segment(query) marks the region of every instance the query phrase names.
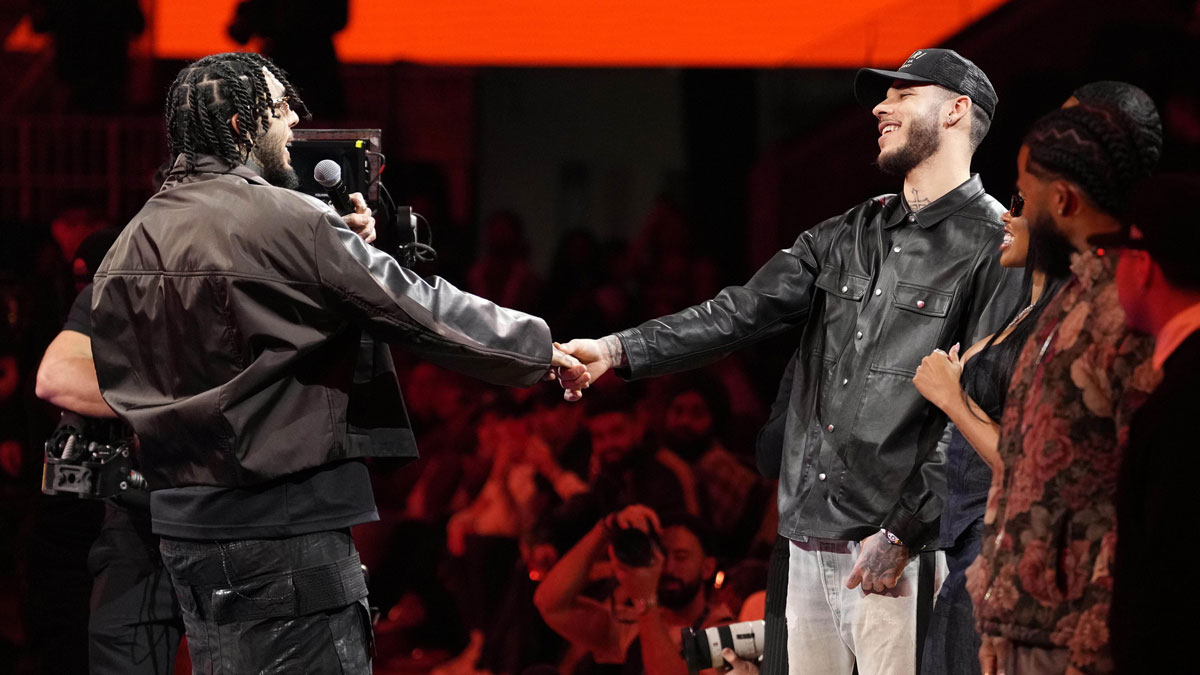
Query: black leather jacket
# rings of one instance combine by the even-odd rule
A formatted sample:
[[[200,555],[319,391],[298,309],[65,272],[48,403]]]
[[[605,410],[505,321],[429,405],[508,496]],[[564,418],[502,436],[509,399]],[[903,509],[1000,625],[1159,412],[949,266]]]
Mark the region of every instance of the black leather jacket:
[[[247,167],[230,167],[216,158],[201,158],[194,173],[185,173],[179,162],[164,186],[129,223],[97,271],[92,309],[94,358],[104,399],[139,434],[143,471],[154,488],[194,485],[247,486],[333,461],[360,456],[416,457],[416,449],[388,348],[373,337],[400,345],[425,359],[493,383],[530,386],[548,371],[552,350],[549,329],[541,319],[494,305],[434,277],[427,282],[359,239],[331,209],[310,197],[272,186]]]
[[[915,550],[935,543],[945,487],[945,417],[921,397],[910,380],[922,358],[936,348],[947,349],[957,341],[966,347],[992,332],[1017,300],[1021,278],[999,266],[1002,205],[984,193],[979,176],[975,176],[918,213],[910,213],[902,198],[892,195],[871,199],[804,232],[791,248],[778,253],[743,286],[727,288],[710,301],[619,333],[629,361],[628,377],[654,376],[700,366],[754,342],[803,324],[802,335],[777,414],[777,432],[782,449],[779,491],[779,534],[790,538],[817,537],[858,541],[886,526]]]

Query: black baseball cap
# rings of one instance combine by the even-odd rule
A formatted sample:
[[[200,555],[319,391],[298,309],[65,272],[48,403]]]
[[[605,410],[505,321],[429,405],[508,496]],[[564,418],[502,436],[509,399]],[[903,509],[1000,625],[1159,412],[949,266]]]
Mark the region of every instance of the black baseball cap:
[[[919,49],[909,56],[897,71],[866,68],[860,69],[855,77],[854,89],[857,100],[863,105],[874,106],[885,98],[887,90],[895,80],[912,82],[937,84],[957,93],[967,96],[992,119],[999,99],[990,81],[979,67],[953,50],[945,49]]]

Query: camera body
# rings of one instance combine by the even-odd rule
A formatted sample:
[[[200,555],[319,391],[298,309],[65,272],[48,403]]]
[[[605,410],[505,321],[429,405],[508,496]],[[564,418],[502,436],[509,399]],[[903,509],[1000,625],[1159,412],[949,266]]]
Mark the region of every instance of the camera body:
[[[721,672],[730,670],[730,666],[723,658],[721,654],[724,648],[732,648],[739,658],[749,661],[756,661],[762,657],[765,637],[765,620],[757,620],[729,624],[702,629],[686,627],[681,630],[682,638],[682,655],[690,673],[694,674],[705,669],[714,668]]]
[[[649,567],[653,562],[655,550],[662,551],[663,545],[659,536],[655,532],[648,533],[636,527],[614,529],[610,536],[610,542],[614,555],[619,562],[632,567]]]
[[[133,492],[146,491],[146,480],[134,467],[132,436],[122,436],[110,432],[104,443],[95,439],[104,436],[100,428],[106,424],[89,423],[88,418],[72,413],[64,412],[50,439],[46,440],[43,470],[42,493],[49,495],[73,494],[85,499],[106,499]]]

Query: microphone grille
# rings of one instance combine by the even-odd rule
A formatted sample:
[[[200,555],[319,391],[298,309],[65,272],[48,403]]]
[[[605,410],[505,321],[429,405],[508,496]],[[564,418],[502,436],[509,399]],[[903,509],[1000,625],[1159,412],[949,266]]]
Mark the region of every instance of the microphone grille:
[[[330,188],[335,186],[341,179],[341,166],[333,160],[329,159],[324,159],[317,163],[314,169],[314,180],[323,187]]]

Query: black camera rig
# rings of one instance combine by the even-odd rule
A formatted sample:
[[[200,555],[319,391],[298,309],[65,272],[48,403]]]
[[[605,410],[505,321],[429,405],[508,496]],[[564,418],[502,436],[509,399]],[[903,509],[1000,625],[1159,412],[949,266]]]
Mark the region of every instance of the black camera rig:
[[[134,436],[112,429],[119,424],[105,421],[93,421],[74,413],[64,411],[59,423],[45,445],[42,492],[48,495],[73,494],[85,499],[105,499],[148,490],[146,480],[134,467]]]

